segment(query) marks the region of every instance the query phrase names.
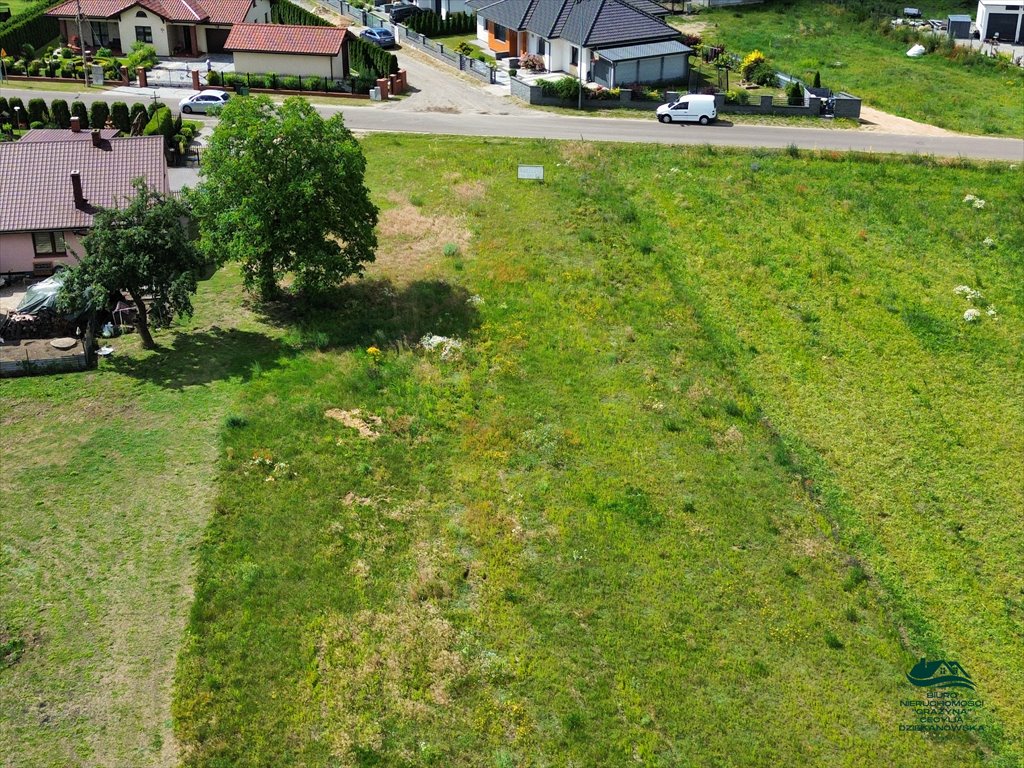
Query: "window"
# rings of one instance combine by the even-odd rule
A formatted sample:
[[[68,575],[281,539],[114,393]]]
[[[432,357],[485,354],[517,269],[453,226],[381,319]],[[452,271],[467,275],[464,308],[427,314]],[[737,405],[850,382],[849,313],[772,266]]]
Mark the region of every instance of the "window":
[[[101,47],[106,47],[110,41],[109,28],[107,22],[101,22],[93,21],[91,24],[92,40],[94,45]]]
[[[32,233],[33,240],[34,252],[36,257],[53,255],[62,255],[66,254],[66,246],[62,232],[58,231],[52,232],[42,232]]]
[[[147,18],[147,14],[143,11],[139,11],[135,14],[137,18]]]
[[[493,26],[493,34],[496,41],[503,42],[507,42],[507,28],[496,23]]]
[[[546,41],[542,38],[537,39],[537,54],[543,56],[546,52]]]
[[[135,28],[136,40],[145,43],[152,43],[153,41],[152,28],[148,26],[136,26]]]
[[[572,47],[571,52],[571,66],[577,66],[579,63],[579,49],[576,47]]]

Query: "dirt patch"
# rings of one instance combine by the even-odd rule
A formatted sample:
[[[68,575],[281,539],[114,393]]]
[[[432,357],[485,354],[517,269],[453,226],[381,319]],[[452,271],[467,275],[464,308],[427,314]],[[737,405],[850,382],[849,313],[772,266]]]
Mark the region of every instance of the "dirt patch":
[[[559,148],[563,161],[568,165],[575,167],[579,167],[589,165],[594,156],[598,154],[599,150],[593,142],[579,141],[567,141],[561,143]]]
[[[712,23],[700,21],[671,21],[670,26],[682,32],[690,34],[703,35],[709,29],[713,27]]]
[[[487,189],[486,185],[481,181],[466,181],[453,185],[452,190],[461,201],[468,202],[478,200],[483,198]]]
[[[377,430],[382,426],[382,418],[371,414],[364,414],[358,409],[349,410],[335,409],[330,409],[325,412],[325,417],[338,421],[346,426],[356,430],[364,439],[375,440],[381,435]]]
[[[451,243],[463,251],[470,241],[471,235],[461,218],[439,213],[428,215],[420,208],[403,199],[395,201],[396,205],[381,212],[378,227],[379,243],[376,260],[368,271],[372,273],[383,274],[398,282],[403,282],[421,278],[429,274],[442,259],[445,246]]]
[[[868,107],[862,105],[860,119],[864,130],[884,133],[904,135],[937,136],[955,136],[959,134],[937,127],[897,116]]]

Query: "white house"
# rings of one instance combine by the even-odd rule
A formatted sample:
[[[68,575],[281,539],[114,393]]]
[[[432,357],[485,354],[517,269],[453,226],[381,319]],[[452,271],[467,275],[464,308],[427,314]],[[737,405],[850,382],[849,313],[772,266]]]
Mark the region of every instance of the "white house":
[[[259,73],[273,72],[278,75],[318,76],[333,79],[345,77],[348,73],[347,48],[347,29],[343,27],[270,24],[238,24],[233,27],[224,48],[233,54],[236,72]]]
[[[232,25],[242,23],[271,23],[270,0],[66,0],[50,10],[46,15],[59,18],[61,39],[69,43],[80,35],[77,14],[80,7],[83,17],[81,36],[84,47],[93,50],[105,47],[117,52],[128,52],[135,41],[152,44],[159,56],[198,57],[204,53],[222,53]]]
[[[521,57],[529,53],[543,57],[547,71],[564,72],[607,87],[656,82],[683,82],[689,77],[689,56],[693,51],[679,40],[681,35],[658,15],[649,12],[647,0],[468,0],[478,16],[477,38],[497,56]]]

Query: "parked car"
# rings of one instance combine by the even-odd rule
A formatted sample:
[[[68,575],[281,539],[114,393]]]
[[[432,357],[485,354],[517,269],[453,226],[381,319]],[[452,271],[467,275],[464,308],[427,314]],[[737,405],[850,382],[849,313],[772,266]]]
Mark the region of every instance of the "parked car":
[[[391,48],[396,45],[396,41],[392,32],[385,29],[370,28],[363,30],[358,37],[383,48]]]
[[[391,23],[403,23],[413,16],[425,11],[418,6],[409,4],[411,5],[397,5],[391,8],[389,16]]]
[[[702,125],[706,125],[710,122],[717,119],[717,113],[714,95],[690,94],[679,97],[677,101],[661,105],[657,109],[657,115],[659,120],[664,123],[671,123],[677,121],[683,122],[687,121],[698,122]]]
[[[229,93],[218,90],[206,90],[199,93],[180,100],[179,105],[180,111],[187,114],[195,113],[205,113],[212,107],[223,107],[229,99]]]

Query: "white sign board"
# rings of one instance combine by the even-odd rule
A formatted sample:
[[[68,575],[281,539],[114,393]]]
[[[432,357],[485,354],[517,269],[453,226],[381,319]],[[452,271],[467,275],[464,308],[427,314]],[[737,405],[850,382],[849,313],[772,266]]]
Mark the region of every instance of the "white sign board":
[[[98,85],[104,85],[104,75],[103,66],[98,64],[93,64],[91,68],[92,69],[91,78],[92,83]]]
[[[544,181],[544,167],[541,165],[524,165],[520,164],[518,167],[518,179],[537,180]]]

